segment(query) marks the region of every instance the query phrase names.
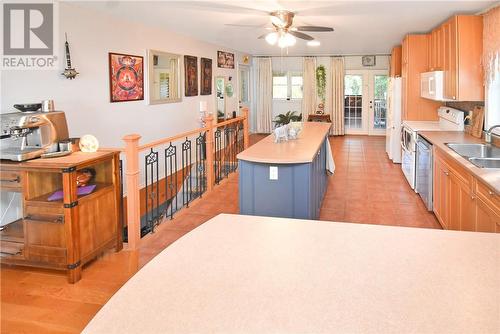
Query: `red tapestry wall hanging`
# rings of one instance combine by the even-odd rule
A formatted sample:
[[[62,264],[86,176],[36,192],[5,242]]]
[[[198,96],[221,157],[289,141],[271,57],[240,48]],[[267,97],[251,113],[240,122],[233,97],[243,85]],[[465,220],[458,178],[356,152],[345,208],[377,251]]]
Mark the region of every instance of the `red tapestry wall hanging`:
[[[212,59],[205,58],[201,58],[200,60],[201,74],[201,91],[200,95],[211,95],[212,93]]]
[[[117,102],[144,100],[144,82],[143,57],[123,54],[109,53],[110,88],[110,102]]]
[[[184,57],[185,79],[185,97],[192,96],[198,96],[198,70],[197,57],[185,55]]]

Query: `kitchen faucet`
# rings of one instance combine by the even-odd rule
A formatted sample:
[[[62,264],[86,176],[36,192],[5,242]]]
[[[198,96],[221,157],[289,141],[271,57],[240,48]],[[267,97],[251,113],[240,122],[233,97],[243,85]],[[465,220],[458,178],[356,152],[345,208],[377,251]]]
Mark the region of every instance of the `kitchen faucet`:
[[[496,128],[500,128],[500,125],[495,125],[491,127],[485,132],[485,140],[487,143],[491,143],[492,141],[492,135],[496,135],[495,136],[497,135],[491,132]]]

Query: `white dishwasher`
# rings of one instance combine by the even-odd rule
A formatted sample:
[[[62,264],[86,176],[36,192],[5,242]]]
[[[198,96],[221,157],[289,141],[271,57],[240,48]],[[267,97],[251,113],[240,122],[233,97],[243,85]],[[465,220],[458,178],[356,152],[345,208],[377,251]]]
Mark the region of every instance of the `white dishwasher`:
[[[419,135],[418,134],[416,149],[416,191],[420,196],[429,211],[433,211],[433,159],[432,144]]]

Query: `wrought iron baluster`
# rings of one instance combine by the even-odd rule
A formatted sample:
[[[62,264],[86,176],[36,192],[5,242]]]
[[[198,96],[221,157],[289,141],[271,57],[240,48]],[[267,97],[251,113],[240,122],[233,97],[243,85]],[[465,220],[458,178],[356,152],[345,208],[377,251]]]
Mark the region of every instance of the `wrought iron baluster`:
[[[186,140],[182,144],[182,159],[183,181],[185,186],[183,193],[183,205],[186,205],[186,207],[189,207],[189,203],[191,199],[192,189],[192,180],[191,169],[192,165],[191,148],[191,141],[186,136]]]
[[[124,193],[123,172],[123,161],[121,158],[119,161],[119,174],[120,194],[120,204],[119,202],[120,208],[120,221],[123,231],[123,239],[126,243],[128,238],[126,227],[125,224],[124,202]]]
[[[221,177],[221,169],[220,171],[221,163],[221,131],[219,127],[215,132],[215,178],[216,184],[219,184]]]
[[[177,204],[177,172],[176,174],[177,166],[177,161],[176,146],[173,146],[171,141],[169,145],[165,150],[165,177],[166,197],[167,205],[166,209],[165,214],[170,216],[170,219],[173,219],[174,209],[174,203]],[[168,214],[168,209],[170,206],[170,214]],[[170,201],[170,205],[168,205],[168,201]]]
[[[146,221],[147,226],[146,227],[149,231],[154,232],[154,228],[159,218],[159,208],[158,169],[158,152],[153,151],[152,147],[149,154],[145,156],[145,187]],[[156,207],[155,204],[155,198],[156,200]],[[156,175],[154,174],[156,169]]]
[[[205,191],[206,187],[205,182],[205,149],[206,151],[205,142],[205,133],[200,133],[196,140],[196,182],[197,192],[199,192],[199,197],[202,197],[202,195]]]

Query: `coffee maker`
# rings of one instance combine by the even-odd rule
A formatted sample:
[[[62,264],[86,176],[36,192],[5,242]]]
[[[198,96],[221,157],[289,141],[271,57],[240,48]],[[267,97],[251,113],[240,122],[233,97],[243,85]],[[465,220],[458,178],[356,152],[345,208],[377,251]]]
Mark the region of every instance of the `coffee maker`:
[[[46,112],[36,111],[34,112],[17,112],[4,114],[0,114],[0,158],[15,161],[22,161],[40,157],[43,154],[48,152],[57,151],[58,142],[65,140],[69,137],[65,113],[61,111]]]

